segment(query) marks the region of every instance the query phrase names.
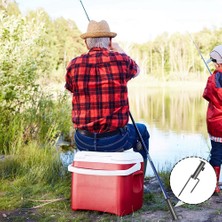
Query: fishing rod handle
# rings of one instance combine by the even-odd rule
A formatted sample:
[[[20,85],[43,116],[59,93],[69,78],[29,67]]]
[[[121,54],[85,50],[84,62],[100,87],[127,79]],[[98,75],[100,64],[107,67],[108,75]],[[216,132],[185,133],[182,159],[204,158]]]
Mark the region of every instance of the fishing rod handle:
[[[169,199],[166,199],[167,204],[170,210],[170,212],[172,216],[173,220],[178,220],[179,219],[174,209],[172,204]]]
[[[204,168],[205,162],[201,160],[200,164],[199,165],[192,176],[193,179],[197,179],[198,176],[200,172],[204,170]]]

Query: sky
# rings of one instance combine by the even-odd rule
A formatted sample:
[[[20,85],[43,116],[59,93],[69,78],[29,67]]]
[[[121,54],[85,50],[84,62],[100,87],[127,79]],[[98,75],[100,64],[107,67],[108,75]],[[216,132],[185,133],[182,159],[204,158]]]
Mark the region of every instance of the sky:
[[[143,43],[153,39],[158,35],[168,32],[169,34],[177,32],[184,33],[188,32],[190,33],[199,31],[205,28],[213,29],[214,28],[222,28],[222,0],[81,0],[84,6],[90,19],[95,21],[106,20],[109,24],[111,31],[117,33],[116,40],[122,41]],[[80,0],[16,0],[20,9],[24,14],[29,10],[34,10],[39,8],[43,8],[48,13],[52,19],[59,17],[63,17],[74,21],[82,33],[86,32],[88,21],[82,6]]]

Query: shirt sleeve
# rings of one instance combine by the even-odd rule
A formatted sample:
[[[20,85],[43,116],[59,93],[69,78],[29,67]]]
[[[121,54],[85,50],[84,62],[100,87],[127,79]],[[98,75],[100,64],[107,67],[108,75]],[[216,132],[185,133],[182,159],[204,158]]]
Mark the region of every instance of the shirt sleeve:
[[[71,62],[70,62],[66,69],[65,82],[66,80],[65,87],[65,88],[71,92],[72,94],[73,92],[73,88],[72,79],[72,75]]]
[[[203,98],[207,100],[209,102],[211,99],[211,93],[212,95],[211,90],[212,84],[211,77],[212,76],[208,77],[207,83],[204,90],[203,94]]]
[[[140,69],[136,62],[134,60],[129,57],[129,69],[127,78],[130,79],[135,77],[140,73]]]
[[[216,73],[213,73],[212,75],[208,77],[208,80],[206,86],[204,90],[203,96],[207,101],[212,103],[213,105],[217,107],[222,106],[222,88],[221,88],[216,85],[220,83],[216,82],[218,81]]]

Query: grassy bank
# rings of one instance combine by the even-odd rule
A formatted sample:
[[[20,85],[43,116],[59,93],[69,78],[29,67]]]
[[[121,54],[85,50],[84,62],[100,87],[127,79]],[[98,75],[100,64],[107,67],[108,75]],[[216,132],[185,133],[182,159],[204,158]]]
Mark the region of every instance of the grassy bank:
[[[69,176],[62,167],[57,153],[53,147],[39,147],[39,145],[35,143],[31,143],[18,149],[16,154],[7,156],[0,161],[0,209],[7,211],[27,209],[35,209],[35,206],[41,204],[41,200],[48,200],[60,198],[69,198],[69,187],[70,185]]]
[[[30,222],[77,222],[81,221],[88,222],[101,222],[120,221],[124,222],[133,221],[141,221],[142,215],[146,214],[146,212],[154,212],[159,210],[164,211],[168,211],[167,207],[161,192],[157,193],[144,194],[143,207],[139,210],[123,217],[119,217],[111,214],[93,211],[72,211],[70,206],[71,202],[71,173],[62,164],[60,160],[60,152],[53,146],[39,146],[39,143],[32,142],[18,149],[17,150],[16,154],[3,156],[5,157],[0,160],[0,221],[4,222],[8,221],[13,222],[29,221]],[[168,190],[169,185],[167,185],[168,175],[164,172],[161,176]]]
[[[124,217],[120,217],[111,214],[93,211],[72,211],[70,207],[71,185],[71,174],[62,165],[59,158],[59,154],[54,147],[40,147],[35,143],[29,143],[31,144],[18,149],[16,154],[8,156],[0,161],[0,221],[11,221],[15,222],[26,221],[56,222],[81,221],[87,222],[94,221],[108,222],[113,221],[140,221],[141,217],[146,211],[150,211],[154,212],[158,210],[168,211],[168,209],[161,193],[155,193],[145,194],[143,207],[138,211]],[[162,177],[166,177],[165,173]]]

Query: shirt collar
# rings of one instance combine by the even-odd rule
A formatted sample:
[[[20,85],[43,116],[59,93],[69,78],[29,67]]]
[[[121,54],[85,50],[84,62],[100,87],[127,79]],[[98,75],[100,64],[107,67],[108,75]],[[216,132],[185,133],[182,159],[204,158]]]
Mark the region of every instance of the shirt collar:
[[[90,49],[89,52],[96,51],[108,51],[108,49],[99,47],[94,47]]]

